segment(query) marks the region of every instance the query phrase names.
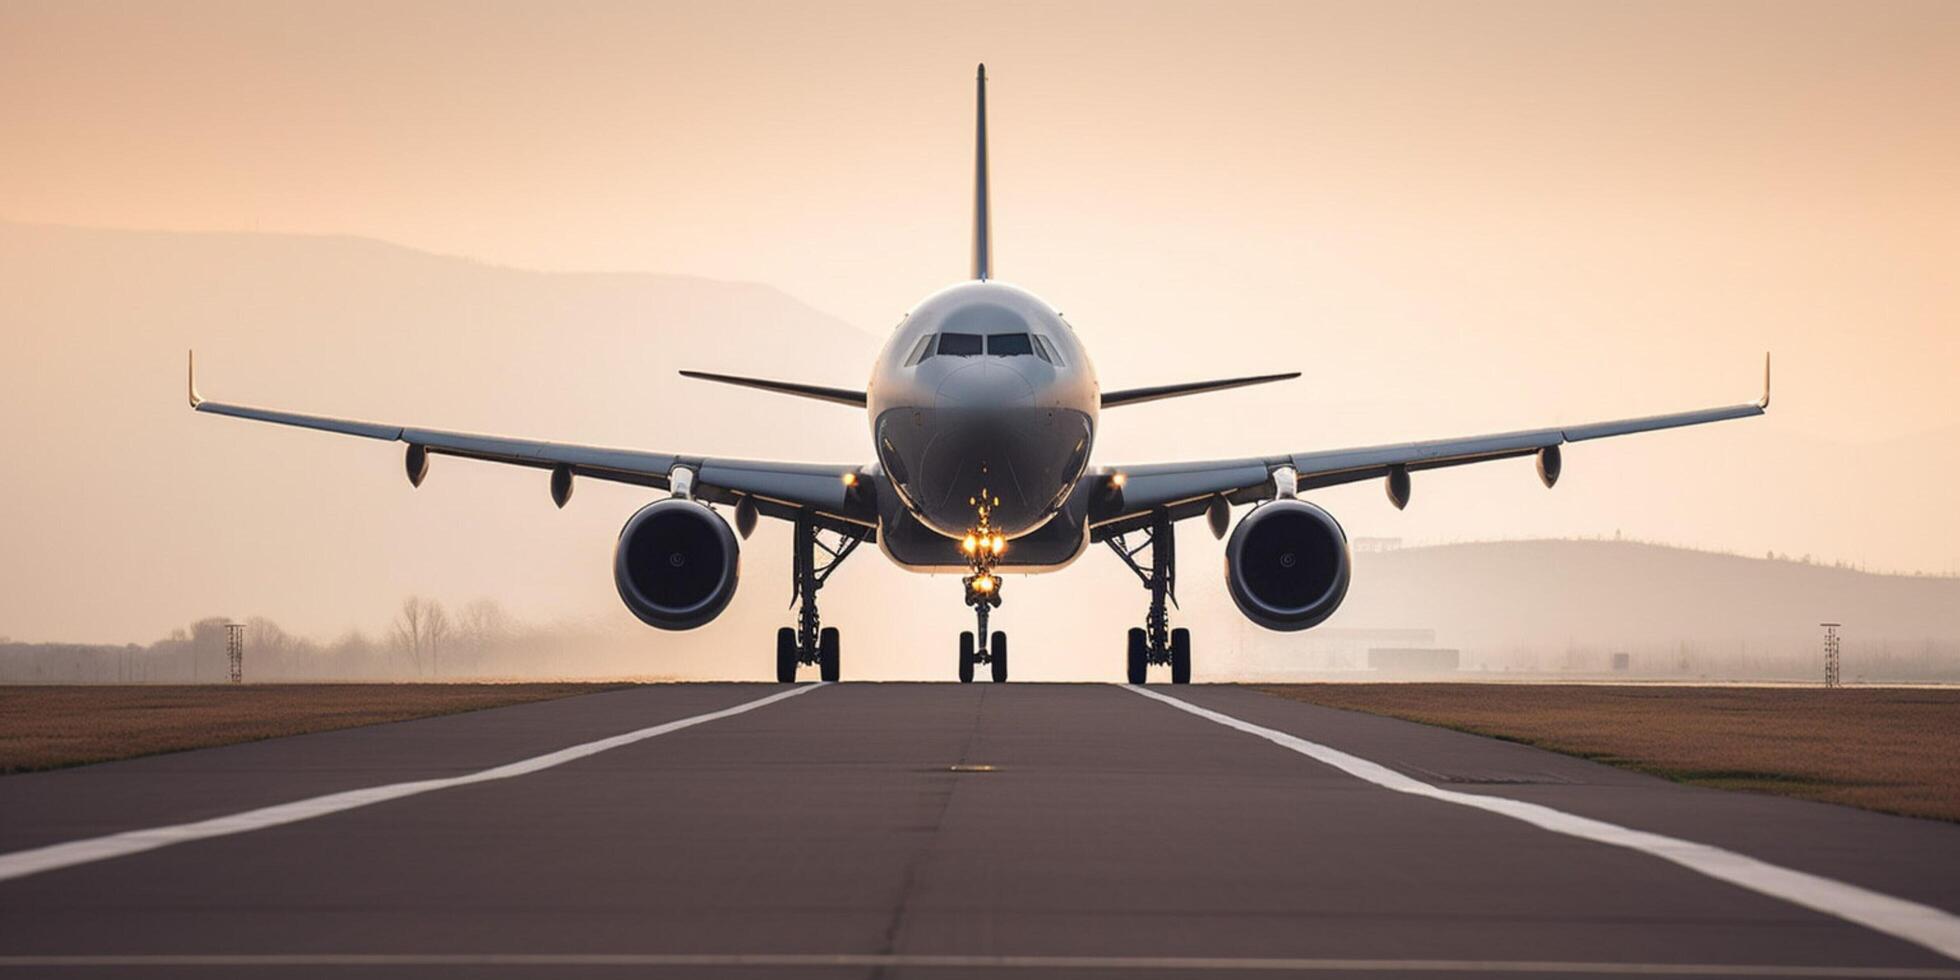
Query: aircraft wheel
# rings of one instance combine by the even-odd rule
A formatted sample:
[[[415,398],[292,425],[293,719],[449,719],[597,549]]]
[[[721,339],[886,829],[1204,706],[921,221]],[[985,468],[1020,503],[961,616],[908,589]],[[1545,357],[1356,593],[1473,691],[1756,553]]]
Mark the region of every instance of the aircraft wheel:
[[[840,636],[836,627],[821,628],[819,635],[819,659],[821,680],[828,682],[837,682],[840,677]]]
[[[1188,684],[1190,680],[1191,656],[1190,631],[1184,628],[1176,628],[1171,631],[1171,671],[1173,684]]]
[[[1147,664],[1147,638],[1145,629],[1134,627],[1129,629],[1127,643],[1127,676],[1129,684],[1140,685],[1145,684]]]
[[[776,655],[776,680],[781,683],[795,683],[798,664],[796,631],[789,627],[781,627],[777,632]]]
[[[1004,683],[1008,680],[1007,641],[1006,635],[1001,632],[994,632],[990,638],[991,656],[990,655],[992,680],[996,683]]]
[[[960,642],[960,653],[958,669],[958,678],[961,683],[969,683],[973,680],[974,668],[975,636],[973,632],[967,631],[961,633]]]

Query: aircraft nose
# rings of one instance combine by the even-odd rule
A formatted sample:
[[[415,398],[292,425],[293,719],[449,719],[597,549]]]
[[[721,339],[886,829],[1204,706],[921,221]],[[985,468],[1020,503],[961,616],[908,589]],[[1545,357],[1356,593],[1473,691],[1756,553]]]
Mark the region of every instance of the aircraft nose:
[[[1002,364],[982,362],[963,366],[945,377],[937,392],[938,408],[1004,408],[1029,406],[1033,404],[1034,392],[1032,385],[1016,371]]]

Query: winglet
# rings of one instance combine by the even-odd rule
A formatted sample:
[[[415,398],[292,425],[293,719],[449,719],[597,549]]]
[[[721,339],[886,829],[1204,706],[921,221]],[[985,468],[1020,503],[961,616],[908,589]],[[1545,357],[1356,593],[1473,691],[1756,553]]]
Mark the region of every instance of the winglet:
[[[1766,351],[1765,356],[1763,393],[1758,403],[1758,407],[1766,411],[1769,406],[1771,397],[1771,359],[1770,352]]]
[[[197,389],[195,377],[195,360],[194,349],[189,351],[188,364],[187,393],[190,406],[195,410],[204,401]]]

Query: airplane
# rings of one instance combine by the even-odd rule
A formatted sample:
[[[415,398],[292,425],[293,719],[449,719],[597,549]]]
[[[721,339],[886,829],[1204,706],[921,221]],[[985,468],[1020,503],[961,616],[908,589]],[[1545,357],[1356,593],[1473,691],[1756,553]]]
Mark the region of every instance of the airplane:
[[[1008,635],[989,628],[989,613],[1002,605],[1003,575],[1056,572],[1101,542],[1138,577],[1151,595],[1142,625],[1127,630],[1124,673],[1130,684],[1145,684],[1150,667],[1168,667],[1172,684],[1190,682],[1191,632],[1169,625],[1176,584],[1175,524],[1201,515],[1226,546],[1226,589],[1243,615],[1264,628],[1289,632],[1314,627],[1336,612],[1349,588],[1352,561],[1344,529],[1328,511],[1300,497],[1305,491],[1380,478],[1394,507],[1406,508],[1415,471],[1534,455],[1539,479],[1550,489],[1561,475],[1563,444],[1765,414],[1769,404],[1769,357],[1760,400],[1744,404],[1605,422],[1408,443],[1145,465],[1090,465],[1102,410],[1295,378],[1299,371],[1104,391],[1082,340],[1053,305],[994,276],[984,63],[978,69],[970,277],[924,297],[895,327],[862,390],[687,370],[681,376],[866,409],[874,459],[865,463],[809,464],[595,447],[363,422],[208,401],[197,390],[194,352],[189,356],[189,401],[195,411],[403,443],[409,483],[421,486],[433,456],[452,456],[549,470],[550,497],[564,508],[579,476],[666,491],[627,519],[613,553],[618,596],[641,621],[666,631],[706,626],[725,609],[738,587],[740,547],[762,516],[792,522],[797,621],[776,634],[776,680],[794,683],[800,668],[814,666],[824,682],[841,678],[840,633],[820,623],[817,595],[832,573],[862,544],[873,541],[890,561],[909,571],[958,574],[977,628],[959,634],[957,676],[964,684],[984,665],[996,683],[1008,680]],[[1252,505],[1233,527],[1233,507]]]

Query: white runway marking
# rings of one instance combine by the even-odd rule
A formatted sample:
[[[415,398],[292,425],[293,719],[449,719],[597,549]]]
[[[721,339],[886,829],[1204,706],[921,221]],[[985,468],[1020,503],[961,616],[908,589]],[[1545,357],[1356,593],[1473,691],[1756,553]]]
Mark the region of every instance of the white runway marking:
[[[47,846],[0,855],[0,881],[148,851],[174,844],[243,833],[306,820],[380,803],[445,789],[530,774],[633,743],[746,712],[814,690],[820,685],[801,686],[730,707],[574,746],[508,764],[460,776],[404,782],[340,792],[189,823],[132,831]]]
[[[547,967],[704,968],[727,967],[802,969],[841,968],[986,969],[1208,972],[1331,972],[1335,973],[1540,974],[1638,976],[1833,978],[1887,978],[1891,980],[1952,980],[1960,977],[1960,969],[1793,966],[1758,964],[1628,963],[1595,962],[1272,958],[872,954],[349,954],[0,956],[0,968],[248,968],[263,970],[285,967]]]
[[[1960,960],[1960,917],[1930,906],[1896,898],[1831,879],[1785,868],[1719,848],[1574,815],[1546,806],[1504,798],[1441,789],[1365,759],[1292,735],[1263,727],[1137,686],[1127,686],[1129,690],[1214,722],[1266,740],[1384,788],[1503,815],[1552,832],[1647,853],[1724,882],[1871,928]]]

